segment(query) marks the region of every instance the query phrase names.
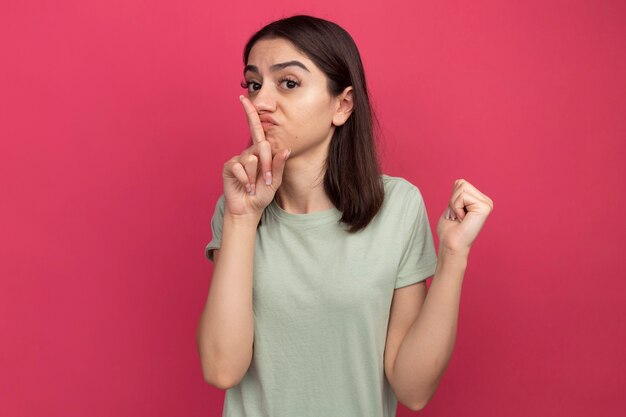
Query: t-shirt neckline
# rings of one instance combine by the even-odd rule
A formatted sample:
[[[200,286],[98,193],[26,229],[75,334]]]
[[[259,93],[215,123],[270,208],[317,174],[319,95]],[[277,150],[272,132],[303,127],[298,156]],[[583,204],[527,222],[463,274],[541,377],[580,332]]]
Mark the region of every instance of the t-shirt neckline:
[[[296,224],[307,225],[323,224],[337,221],[342,217],[342,213],[335,207],[319,211],[308,213],[299,214],[293,213],[289,213],[280,207],[275,198],[274,198],[268,206],[269,211],[276,217],[281,220]]]

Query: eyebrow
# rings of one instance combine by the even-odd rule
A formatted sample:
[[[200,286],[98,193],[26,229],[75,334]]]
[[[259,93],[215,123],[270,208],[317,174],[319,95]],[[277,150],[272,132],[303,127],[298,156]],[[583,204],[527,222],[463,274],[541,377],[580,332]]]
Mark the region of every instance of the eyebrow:
[[[289,61],[275,64],[270,67],[270,71],[273,72],[278,71],[290,66],[296,66],[301,68],[309,72],[310,72],[308,68],[301,62],[296,60]],[[260,73],[257,67],[253,65],[246,65],[243,72],[244,77],[247,71],[253,72],[257,74],[261,74]]]

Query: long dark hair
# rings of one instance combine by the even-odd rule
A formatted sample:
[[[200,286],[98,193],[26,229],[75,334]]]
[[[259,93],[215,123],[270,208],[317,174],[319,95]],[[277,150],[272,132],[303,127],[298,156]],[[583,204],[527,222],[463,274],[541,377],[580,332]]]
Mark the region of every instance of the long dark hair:
[[[352,86],[354,105],[352,113],[345,123],[336,127],[330,143],[324,179],[324,188],[331,201],[342,214],[340,221],[349,225],[348,232],[356,232],[366,227],[379,211],[384,201],[384,189],[375,141],[374,129],[378,127],[378,122],[370,104],[363,65],[356,45],[349,33],[335,23],[316,17],[305,15],[294,15],[268,24],[253,35],[246,44],[243,56],[244,65],[247,65],[249,54],[255,43],[262,39],[284,38],[304,53],[328,78],[327,86],[332,97],[337,97],[347,86]]]

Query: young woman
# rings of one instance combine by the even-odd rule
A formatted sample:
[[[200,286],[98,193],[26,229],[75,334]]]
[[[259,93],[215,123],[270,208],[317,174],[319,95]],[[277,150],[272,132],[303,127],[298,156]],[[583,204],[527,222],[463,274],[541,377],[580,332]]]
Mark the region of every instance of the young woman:
[[[205,381],[226,391],[223,416],[305,417],[310,416],[394,416],[398,400],[413,410],[420,410],[433,395],[453,350],[462,282],[470,247],[493,207],[493,202],[464,179],[455,180],[450,201],[437,226],[439,254],[435,249],[424,202],[418,188],[405,179],[380,173],[374,138],[374,116],[371,112],[362,61],[352,37],[335,23],[309,16],[298,15],[276,21],[259,30],[249,41],[244,52],[245,96],[239,96],[251,131],[251,146],[225,163],[223,170],[223,194],[218,200],[212,220],[213,239],[206,247],[206,255],[214,264],[211,288],[198,326],[197,341]],[[435,275],[427,295],[425,279]]]

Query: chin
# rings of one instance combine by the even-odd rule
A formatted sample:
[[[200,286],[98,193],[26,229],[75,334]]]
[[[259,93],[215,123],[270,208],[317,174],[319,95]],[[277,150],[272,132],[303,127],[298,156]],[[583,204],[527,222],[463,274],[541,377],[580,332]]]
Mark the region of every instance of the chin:
[[[271,136],[266,136],[266,140],[271,144],[273,150],[279,150],[282,148],[287,148],[285,141],[282,140],[278,138]]]

